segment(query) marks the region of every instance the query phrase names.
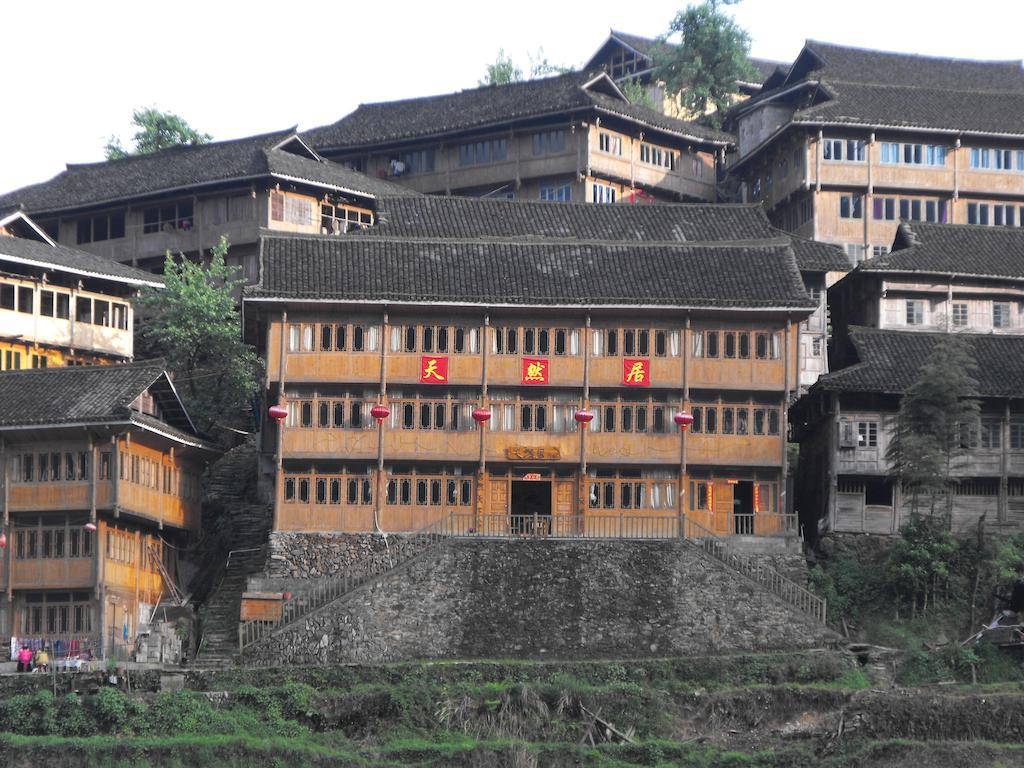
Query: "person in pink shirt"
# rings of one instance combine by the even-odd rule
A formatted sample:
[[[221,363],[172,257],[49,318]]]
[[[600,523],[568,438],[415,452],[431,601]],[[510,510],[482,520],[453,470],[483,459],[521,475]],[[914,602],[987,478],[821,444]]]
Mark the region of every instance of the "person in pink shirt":
[[[23,644],[17,656],[18,660],[18,672],[32,672],[33,652],[27,647],[29,646]]]

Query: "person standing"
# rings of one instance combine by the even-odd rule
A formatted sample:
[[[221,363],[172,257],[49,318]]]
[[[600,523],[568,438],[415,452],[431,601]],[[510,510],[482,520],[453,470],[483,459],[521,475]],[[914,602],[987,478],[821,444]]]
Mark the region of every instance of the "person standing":
[[[44,646],[35,652],[34,663],[35,667],[45,673],[48,671],[49,659],[48,649]]]
[[[32,672],[33,653],[25,643],[22,647],[17,656],[18,662],[18,672]]]

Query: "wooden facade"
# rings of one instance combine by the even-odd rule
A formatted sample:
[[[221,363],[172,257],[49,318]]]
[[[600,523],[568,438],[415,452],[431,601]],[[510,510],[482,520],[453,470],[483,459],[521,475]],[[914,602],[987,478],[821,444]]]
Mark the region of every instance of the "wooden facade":
[[[797,385],[797,324],[766,313],[755,322],[726,316],[583,313],[568,307],[531,314],[473,313],[457,310],[374,313],[334,309],[311,312],[298,307],[266,316],[265,348],[270,402],[283,404],[289,413],[279,429],[269,428],[263,437],[266,449],[277,456],[275,529],[293,531],[414,531],[447,515],[514,518],[533,513],[578,521],[593,517],[689,516],[720,533],[776,533],[784,531],[782,484],[785,449],[785,402]],[[680,410],[698,417],[690,434],[682,437],[672,418]],[[378,429],[369,408],[385,403],[391,413]],[[582,408],[595,415],[588,428],[581,430],[573,415]],[[529,382],[529,364],[540,364],[543,382]],[[474,408],[491,413],[483,428],[472,418]],[[434,360],[444,382],[426,373]],[[640,381],[629,379],[639,362]]]
[[[5,547],[0,552],[0,586],[7,596],[0,604],[0,635],[11,638],[12,645],[49,646],[60,656],[96,657],[131,652],[139,625],[149,623],[153,610],[170,593],[165,579],[177,580],[177,552],[200,532],[201,475],[212,452],[198,438],[160,420],[161,407],[151,405],[174,396],[165,379],[158,379],[147,392],[143,383],[133,406],[118,419],[81,419],[92,424],[75,424],[72,420],[32,425],[13,425],[14,416],[5,414],[0,425],[0,499]],[[130,392],[160,371],[127,365],[3,374],[0,388],[6,391],[19,386],[38,389],[40,397],[71,398],[75,389],[103,387],[97,377],[117,378],[109,388]],[[89,380],[51,382],[47,379],[89,375]]]

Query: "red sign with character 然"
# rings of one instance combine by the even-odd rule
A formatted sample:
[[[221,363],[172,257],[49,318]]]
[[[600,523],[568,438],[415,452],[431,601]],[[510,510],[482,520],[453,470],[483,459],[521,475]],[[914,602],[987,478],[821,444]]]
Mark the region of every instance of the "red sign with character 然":
[[[448,356],[427,356],[425,355],[421,357],[421,369],[420,382],[437,384],[448,383]]]
[[[622,384],[628,386],[650,386],[650,359],[635,359],[625,358],[623,361],[623,375]]]
[[[547,384],[549,379],[549,360],[545,358],[524,358],[522,360],[522,374],[521,383],[530,385]]]

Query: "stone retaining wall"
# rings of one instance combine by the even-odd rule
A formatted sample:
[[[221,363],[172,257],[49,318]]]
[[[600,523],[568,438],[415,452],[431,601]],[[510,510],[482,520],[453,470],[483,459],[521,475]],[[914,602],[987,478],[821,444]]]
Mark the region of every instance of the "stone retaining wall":
[[[376,555],[391,555],[398,559],[405,559],[411,549],[422,545],[422,540],[412,536],[397,534],[388,534],[387,538],[377,534],[359,533],[314,533],[272,532],[269,539],[270,552],[266,576],[272,579],[310,579],[350,573],[362,563]]]
[[[625,541],[451,540],[346,595],[338,601],[248,648],[245,657],[247,664],[309,664],[335,662],[382,662],[421,658],[605,658],[814,647],[834,637],[831,632],[740,575],[691,546],[672,541]]]

